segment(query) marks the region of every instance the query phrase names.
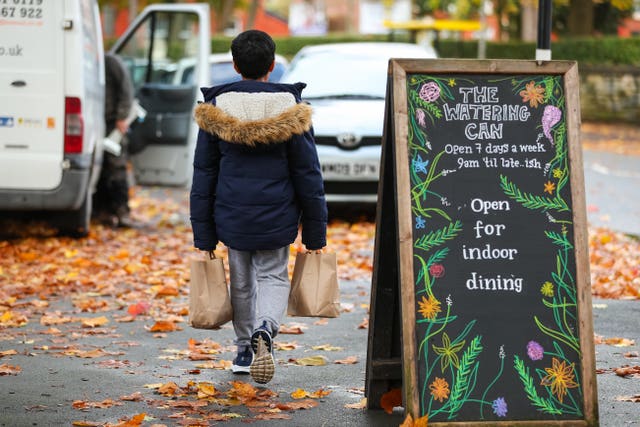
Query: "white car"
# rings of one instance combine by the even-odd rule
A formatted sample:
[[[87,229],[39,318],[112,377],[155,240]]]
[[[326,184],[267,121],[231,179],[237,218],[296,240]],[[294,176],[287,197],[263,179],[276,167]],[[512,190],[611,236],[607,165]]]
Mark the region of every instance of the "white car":
[[[357,43],[325,44],[305,47],[296,54],[280,83],[303,82],[307,84],[302,97],[313,106],[313,123],[316,143],[324,179],[327,202],[351,202],[374,203],[377,198],[388,62],[390,58],[437,58],[435,50],[430,47],[406,43],[363,42]]]
[[[210,73],[210,85],[214,86],[241,80],[241,75],[236,72],[233,66],[233,59],[231,53],[218,53],[209,55]],[[195,61],[186,62],[186,61],[179,65],[173,77],[174,84],[191,84],[193,80],[194,66]],[[288,66],[288,62],[286,58],[277,54],[275,56],[275,66],[269,77],[269,82],[277,82],[285,72]]]

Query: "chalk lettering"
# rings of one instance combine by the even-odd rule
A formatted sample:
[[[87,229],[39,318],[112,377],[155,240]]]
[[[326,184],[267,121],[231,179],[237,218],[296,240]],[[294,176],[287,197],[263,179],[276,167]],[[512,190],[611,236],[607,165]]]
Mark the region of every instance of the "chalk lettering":
[[[499,275],[492,278],[486,278],[475,272],[471,272],[471,277],[466,282],[466,287],[470,290],[479,290],[496,291],[500,290],[507,291],[514,291],[518,293],[522,292],[523,278],[515,278],[512,274],[510,278],[504,278]]]
[[[510,211],[510,205],[508,201],[489,201],[477,198],[471,200],[471,208],[473,212],[487,214],[492,210],[506,211]]]

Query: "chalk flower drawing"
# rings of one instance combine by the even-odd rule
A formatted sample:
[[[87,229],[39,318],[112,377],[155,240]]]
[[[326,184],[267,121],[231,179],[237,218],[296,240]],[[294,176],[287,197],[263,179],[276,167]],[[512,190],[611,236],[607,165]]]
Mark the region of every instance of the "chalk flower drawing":
[[[442,402],[448,398],[450,392],[449,385],[445,379],[443,378],[436,377],[434,381],[428,386],[434,399],[440,402]]]
[[[563,115],[565,99],[562,76],[503,76],[478,82],[466,75],[447,76],[441,75],[407,74],[408,115],[408,143],[411,211],[416,229],[414,244],[414,273],[416,296],[416,311],[422,314],[422,319],[416,319],[417,360],[423,381],[419,385],[421,412],[432,420],[456,421],[464,406],[467,418],[473,406],[477,405],[480,420],[508,417],[507,404],[503,396],[489,400],[491,395],[504,396],[503,377],[515,375],[525,393],[513,393],[519,409],[528,401],[533,415],[542,412],[555,418],[582,416],[582,394],[578,371],[573,369],[575,358],[581,356],[577,334],[577,309],[576,283],[572,267],[572,218],[568,191],[569,171],[566,124]],[[438,193],[448,186],[438,182],[457,175],[448,162],[443,141],[439,140],[438,127],[443,124],[444,109],[461,102],[461,88],[481,87],[495,82],[510,84],[514,100],[500,99],[507,104],[528,103],[529,107],[545,106],[544,110],[530,113],[537,119],[543,135],[551,142],[553,150],[539,156],[544,168],[540,185],[553,184],[552,192],[532,193],[523,191],[513,175],[500,174],[496,185],[514,202],[549,219],[544,235],[555,249],[555,262],[549,266],[549,285],[542,285],[539,309],[551,312],[542,316],[534,310],[532,316],[533,336],[524,352],[530,361],[540,363],[546,354],[557,360],[548,370],[529,368],[517,352],[507,358],[502,345],[497,367],[479,358],[483,352],[482,335],[474,332],[483,320],[463,316],[458,310],[464,310],[464,302],[454,305],[447,282],[436,265],[441,265],[443,273],[454,247],[466,224],[440,201],[450,195]],[[446,295],[446,305],[441,308],[439,301]],[[512,360],[513,372],[504,368]],[[439,339],[443,345],[432,344]],[[433,301],[438,301],[437,311]]]
[[[442,335],[442,346],[440,347],[433,345],[434,352],[441,356],[441,367],[442,373],[451,365],[457,368],[459,367],[459,359],[457,353],[464,347],[465,341],[457,342],[459,343],[452,344],[449,337],[445,331]]]
[[[445,273],[445,269],[443,265],[439,263],[433,263],[429,268],[429,273],[435,278],[439,278],[443,277]]]
[[[505,417],[507,414],[507,404],[504,398],[502,397],[497,397],[492,403],[492,407],[493,411],[497,416],[501,417]]]
[[[547,105],[545,107],[541,121],[544,135],[552,144],[554,144],[554,140],[550,130],[560,121],[562,114],[561,110],[557,107],[553,105]]]
[[[561,361],[554,357],[552,360],[552,368],[544,368],[548,375],[541,379],[541,385],[550,386],[553,394],[555,394],[561,404],[564,398],[567,394],[567,389],[579,387],[578,385],[574,380],[574,364],[567,365],[565,360]]]
[[[425,111],[421,109],[417,109],[416,112],[416,120],[417,120],[419,125],[423,127],[427,126],[426,125],[425,119],[426,117]]]
[[[563,177],[564,175],[564,171],[558,168],[555,168],[552,173],[554,178],[559,179]]]
[[[527,353],[528,355],[531,360],[536,361],[542,360],[544,356],[544,350],[542,346],[537,342],[532,340],[527,345]]]
[[[425,319],[434,319],[439,312],[442,312],[440,307],[441,303],[433,296],[429,296],[428,300],[423,295],[421,301],[418,301],[419,307],[419,311]]]
[[[526,84],[526,89],[520,91],[520,95],[523,103],[529,102],[530,106],[536,108],[539,104],[543,103],[544,99],[545,90],[541,85],[536,85],[534,81],[532,81]]]
[[[427,167],[429,163],[429,160],[423,160],[420,154],[417,154],[415,158],[412,161],[413,169],[415,173],[422,173],[427,174],[428,172]]]
[[[556,184],[550,181],[546,181],[548,182],[544,183],[544,192],[546,192],[550,194],[552,194],[556,187]]]
[[[440,96],[440,89],[437,83],[433,82],[429,82],[422,85],[419,94],[420,98],[426,102],[433,102],[437,100]]]
[[[542,286],[540,291],[544,296],[548,297],[552,297],[554,294],[554,285],[550,281],[546,281]]]

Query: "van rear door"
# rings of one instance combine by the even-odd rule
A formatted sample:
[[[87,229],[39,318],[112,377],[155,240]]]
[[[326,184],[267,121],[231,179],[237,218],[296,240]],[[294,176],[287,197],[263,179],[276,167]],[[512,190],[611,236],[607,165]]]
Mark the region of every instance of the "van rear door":
[[[64,73],[63,17],[64,8],[55,1],[21,2],[0,2],[0,188],[10,189],[46,190],[55,188],[61,183],[63,162],[63,145],[64,107]]]
[[[145,118],[132,126],[129,138],[131,146],[145,146],[143,150],[132,157],[136,182],[140,184],[175,185],[186,185],[191,181],[193,156],[198,129],[193,119],[193,109],[197,100],[202,99],[199,88],[208,85],[209,77],[208,58],[210,50],[210,35],[209,8],[207,4],[165,4],[146,7],[110,51],[119,55],[130,70],[138,101],[146,112]]]

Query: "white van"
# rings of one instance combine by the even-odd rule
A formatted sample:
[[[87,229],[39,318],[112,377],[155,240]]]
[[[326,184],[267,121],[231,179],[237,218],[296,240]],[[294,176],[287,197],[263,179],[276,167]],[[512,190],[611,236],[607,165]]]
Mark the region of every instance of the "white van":
[[[146,112],[144,119],[133,126],[128,138],[131,146],[144,147],[142,151],[132,156],[132,161],[135,179],[138,184],[152,185],[184,186],[189,184],[192,178],[193,158],[198,129],[193,117],[193,110],[197,101],[203,100],[200,87],[210,86],[209,70],[210,37],[209,4],[185,3],[181,4],[153,4],[144,9],[123,35],[114,45],[111,52],[119,56],[128,67],[132,76],[136,97],[140,105]],[[193,64],[192,75],[184,81],[176,77],[184,63]]]
[[[102,156],[102,139],[104,135],[104,67],[103,46],[98,6],[94,0],[61,1],[57,0],[44,0],[35,2],[2,2],[0,24],[0,210],[28,211],[41,210],[57,212],[52,216],[63,233],[85,235],[89,228],[92,189],[97,182]]]
[[[103,42],[97,0],[0,1],[0,211],[51,211],[49,217],[62,234],[87,235],[90,224],[92,195],[98,180],[103,153],[104,123],[104,69]],[[194,105],[201,96],[197,87],[207,85],[209,78],[207,59],[210,51],[209,8],[207,4],[171,5],[151,5],[144,10],[113,49],[130,67],[140,104],[147,110],[146,120],[133,127],[132,141],[147,147],[134,158],[136,174],[141,183],[183,185],[190,179],[194,146],[197,129],[191,116]],[[194,58],[197,63],[194,81],[188,85],[175,85],[164,76],[183,58]]]

